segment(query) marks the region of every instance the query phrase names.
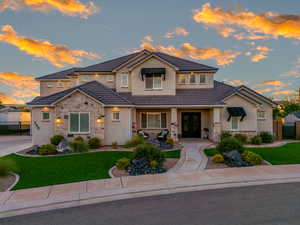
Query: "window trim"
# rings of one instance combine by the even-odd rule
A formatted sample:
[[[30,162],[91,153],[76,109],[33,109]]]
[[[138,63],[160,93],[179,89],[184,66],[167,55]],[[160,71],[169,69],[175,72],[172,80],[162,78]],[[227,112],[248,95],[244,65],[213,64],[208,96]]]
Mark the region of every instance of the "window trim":
[[[50,121],[51,117],[50,112],[46,111],[42,111],[41,116],[41,120],[45,122],[46,121]],[[44,119],[43,115],[45,114],[43,113],[48,113],[49,114],[49,118],[48,119]]]
[[[47,84],[47,88],[53,88],[54,86],[53,82],[50,83],[49,81]]]
[[[193,84],[197,84],[197,74],[191,73],[192,74],[188,74],[188,84],[195,85]],[[195,82],[193,83],[191,83],[191,76],[193,75],[195,79]]]
[[[187,84],[187,79],[186,74],[179,74],[178,77],[178,84],[184,85]],[[184,76],[184,84],[183,82],[179,82],[181,81],[180,77],[183,76]]]
[[[162,75],[160,75],[160,87],[158,88],[154,87],[154,75],[156,74],[151,74],[152,78],[152,88],[147,88],[146,85],[146,81],[147,77],[145,75],[145,79],[143,80],[145,80],[144,84],[145,90],[162,90],[163,88]]]
[[[262,111],[260,109],[257,113],[257,119],[260,120],[266,120],[267,119],[266,116],[266,111]],[[263,113],[264,117],[259,117],[260,113]]]
[[[114,75],[112,75],[108,74],[107,76],[106,74],[106,81],[109,82],[114,82]],[[111,79],[110,80],[110,78],[111,78]]]
[[[120,120],[120,111],[112,111],[111,116],[112,121],[117,122],[121,121]],[[115,113],[118,113],[119,115],[119,119],[115,119],[114,116]]]
[[[140,128],[143,129],[167,129],[167,112],[141,112],[140,117]],[[148,115],[152,115],[150,114],[155,115],[159,114],[160,116],[160,127],[158,128],[149,127],[148,124],[149,118],[148,120]],[[166,126],[164,127],[162,127],[162,115],[163,113],[166,114]],[[142,119],[142,114],[146,114],[146,127],[141,126],[143,125],[142,120]]]
[[[63,88],[64,86],[63,82],[59,81],[57,83],[57,88]]]
[[[69,116],[68,129],[69,134],[90,134],[91,132],[91,123],[90,112],[69,112]],[[89,129],[88,132],[81,132],[80,129],[80,119],[81,115],[80,117],[81,114],[88,114],[89,116],[89,120],[88,125]],[[79,114],[79,130],[78,132],[74,132],[70,130],[71,126],[70,127],[71,123],[71,114]]]
[[[121,81],[120,81],[122,89],[123,88],[128,88],[129,84],[129,77],[128,73],[123,73],[119,76],[121,77]],[[126,77],[126,84],[124,84],[124,82],[122,81],[124,81],[123,78],[125,75]]]
[[[235,117],[231,117],[231,130],[234,131],[239,131],[240,129],[240,117]],[[235,130],[233,127],[233,119],[235,118],[237,121],[237,127]]]
[[[200,85],[204,85],[208,83],[207,80],[207,75],[205,74],[199,74],[199,83]],[[201,82],[201,76],[204,76],[205,79],[204,82]]]

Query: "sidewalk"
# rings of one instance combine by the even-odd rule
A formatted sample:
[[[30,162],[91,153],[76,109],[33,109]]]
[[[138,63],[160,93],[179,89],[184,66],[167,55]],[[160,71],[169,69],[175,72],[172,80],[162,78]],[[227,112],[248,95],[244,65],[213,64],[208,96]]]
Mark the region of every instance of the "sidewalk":
[[[279,166],[258,166],[238,168],[214,169],[183,173],[170,173],[116,178],[100,180],[95,180],[36,188],[4,192],[0,193],[0,218],[4,217],[55,209],[116,200],[139,197],[174,193],[179,192],[240,186],[274,183],[300,182],[300,165],[281,165]]]

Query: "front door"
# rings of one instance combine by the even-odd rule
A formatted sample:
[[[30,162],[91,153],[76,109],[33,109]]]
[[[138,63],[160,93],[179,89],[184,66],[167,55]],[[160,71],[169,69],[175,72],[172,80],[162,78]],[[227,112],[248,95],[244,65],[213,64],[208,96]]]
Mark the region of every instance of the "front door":
[[[199,112],[183,112],[182,115],[182,137],[185,138],[201,138],[201,113]]]

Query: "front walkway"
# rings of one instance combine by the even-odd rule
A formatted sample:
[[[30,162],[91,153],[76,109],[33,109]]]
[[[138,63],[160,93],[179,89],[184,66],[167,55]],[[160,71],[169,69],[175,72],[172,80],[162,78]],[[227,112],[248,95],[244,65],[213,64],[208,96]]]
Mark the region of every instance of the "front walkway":
[[[183,147],[180,160],[179,161],[175,166],[175,167],[170,170],[169,173],[178,173],[187,172],[200,171],[205,169],[207,161],[207,158],[202,156],[201,152],[205,149],[212,145],[213,143],[206,140],[184,140],[180,143],[184,146]]]

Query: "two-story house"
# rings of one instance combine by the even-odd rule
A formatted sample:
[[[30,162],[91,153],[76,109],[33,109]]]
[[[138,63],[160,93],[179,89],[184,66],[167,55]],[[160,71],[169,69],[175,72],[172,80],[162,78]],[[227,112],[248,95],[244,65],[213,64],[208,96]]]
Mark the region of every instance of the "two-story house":
[[[41,96],[28,103],[32,108],[32,126],[33,144],[41,145],[49,142],[50,137],[57,134],[70,138],[80,136],[88,138],[99,137],[106,146],[115,141],[122,145],[136,134],[139,129],[153,135],[163,129],[168,129],[172,138],[176,140],[180,138],[208,138],[217,142],[222,131],[228,131],[234,133],[242,133],[253,136],[262,131],[273,132],[272,123],[272,108],[276,103],[245,86],[234,87],[214,80],[214,75],[219,69],[162,53],[145,50],[128,55],[83,68],[75,68],[36,78],[40,83]]]

